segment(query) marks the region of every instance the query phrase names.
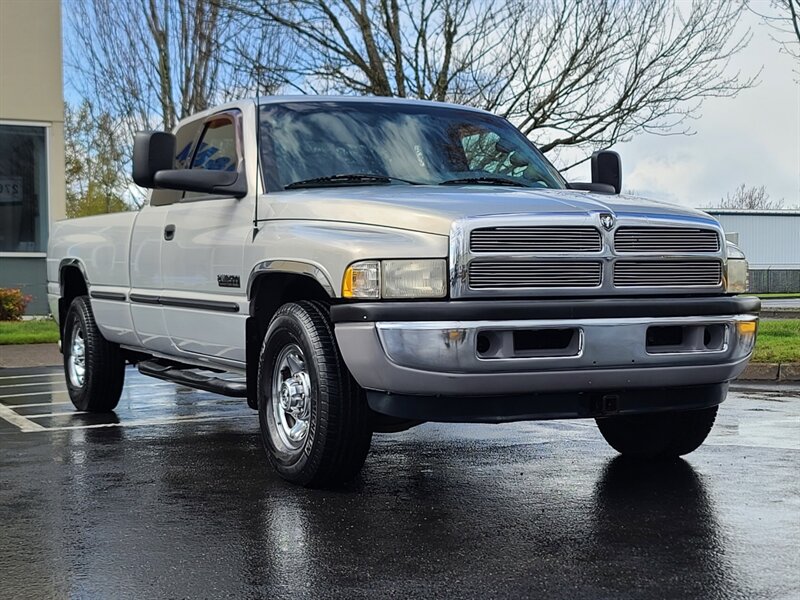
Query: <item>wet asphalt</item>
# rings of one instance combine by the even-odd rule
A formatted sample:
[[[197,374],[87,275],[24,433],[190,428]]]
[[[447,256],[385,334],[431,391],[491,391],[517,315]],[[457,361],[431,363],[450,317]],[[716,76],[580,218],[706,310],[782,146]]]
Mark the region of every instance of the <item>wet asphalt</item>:
[[[257,416],[241,402],[148,379],[129,369],[125,393],[114,416],[76,414],[68,402],[61,373],[54,369],[16,370],[0,369],[0,598],[446,598],[800,598],[800,388],[738,388],[723,405],[709,441],[684,461],[642,467],[616,458],[591,421],[561,421],[499,425],[424,425],[400,434],[376,434],[362,477],[344,489],[312,492],[283,482],[268,467],[257,433]]]

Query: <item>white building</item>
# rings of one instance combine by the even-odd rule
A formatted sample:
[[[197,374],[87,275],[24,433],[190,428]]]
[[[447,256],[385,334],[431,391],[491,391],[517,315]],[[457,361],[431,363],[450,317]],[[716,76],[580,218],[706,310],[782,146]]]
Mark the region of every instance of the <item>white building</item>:
[[[719,220],[729,239],[737,243],[746,255],[750,265],[750,287],[752,292],[800,292],[800,210],[761,210],[703,209]]]
[[[61,25],[61,5],[59,0],[0,0],[0,288],[20,288],[24,294],[33,296],[26,312],[30,314],[46,314],[48,310],[46,292],[46,250],[50,223],[65,217],[65,191]]]

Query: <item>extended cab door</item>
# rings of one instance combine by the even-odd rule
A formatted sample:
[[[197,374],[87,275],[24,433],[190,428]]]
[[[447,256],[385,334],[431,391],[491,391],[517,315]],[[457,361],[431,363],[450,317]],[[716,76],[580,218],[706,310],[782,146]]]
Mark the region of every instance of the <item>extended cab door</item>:
[[[152,191],[148,203],[137,216],[132,233],[130,253],[130,276],[131,288],[129,292],[131,316],[140,345],[151,351],[168,354],[175,354],[175,350],[168,333],[159,299],[163,290],[162,267],[162,245],[166,231],[167,217],[171,205],[181,200],[184,192],[159,189]],[[185,122],[176,132],[176,153],[174,169],[187,168],[202,124],[202,120]]]
[[[165,224],[166,235],[162,241],[161,264],[163,290],[160,298],[168,333],[180,354],[209,357],[228,364],[244,363],[245,320],[249,314],[246,296],[246,276],[242,271],[244,246],[252,230],[254,193],[251,189],[244,199],[186,192],[180,201],[170,205]],[[236,109],[213,115],[205,120],[188,168],[238,171],[245,178],[242,113]]]

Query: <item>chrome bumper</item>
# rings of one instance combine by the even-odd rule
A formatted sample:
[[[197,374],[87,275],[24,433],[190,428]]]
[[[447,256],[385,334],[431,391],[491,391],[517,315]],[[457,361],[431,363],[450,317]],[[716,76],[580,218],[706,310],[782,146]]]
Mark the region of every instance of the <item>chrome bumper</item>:
[[[336,337],[347,366],[361,386],[368,389],[403,394],[442,395],[502,395],[534,392],[577,391],[701,385],[724,382],[736,378],[745,367],[754,347],[758,317],[753,314],[728,316],[490,321],[410,321],[402,322],[336,323]],[[541,332],[546,330],[571,331],[570,337],[558,349],[527,347],[517,341],[528,332]],[[680,343],[653,345],[653,331],[675,331],[681,330]]]

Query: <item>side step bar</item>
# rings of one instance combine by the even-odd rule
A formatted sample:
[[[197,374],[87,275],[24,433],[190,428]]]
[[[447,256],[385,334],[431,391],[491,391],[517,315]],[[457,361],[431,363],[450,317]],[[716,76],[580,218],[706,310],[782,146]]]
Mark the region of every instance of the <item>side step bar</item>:
[[[138,371],[145,375],[172,382],[189,387],[231,397],[247,398],[247,387],[245,382],[230,381],[211,376],[201,375],[188,366],[184,368],[179,366],[166,364],[151,360],[138,362]]]

